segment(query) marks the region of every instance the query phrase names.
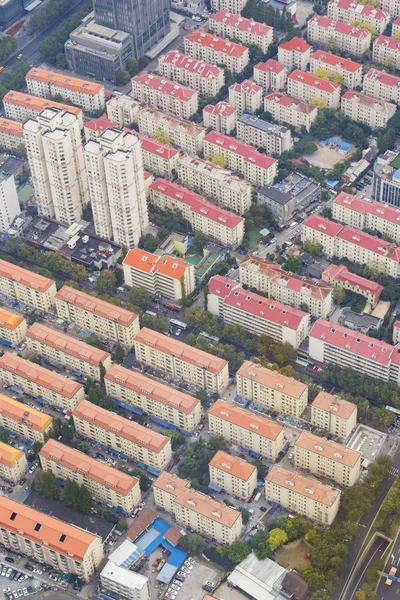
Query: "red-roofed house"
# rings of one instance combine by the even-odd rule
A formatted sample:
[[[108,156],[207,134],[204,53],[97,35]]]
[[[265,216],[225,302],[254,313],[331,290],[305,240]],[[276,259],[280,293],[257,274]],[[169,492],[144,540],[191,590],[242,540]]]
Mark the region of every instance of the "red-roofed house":
[[[117,127],[111,120],[105,117],[101,117],[94,120],[87,121],[84,125],[84,129],[85,141],[89,141],[91,139],[95,139],[99,137],[104,131],[108,129]]]
[[[223,64],[227,66],[232,73],[241,73],[249,61],[249,52],[248,48],[242,45],[200,30],[192,32],[184,37],[184,53],[200,60],[204,60],[212,64]]]
[[[311,58],[311,46],[304,40],[298,37],[295,37],[291,40],[283,43],[278,46],[278,62],[286,66],[289,71],[296,69],[304,71],[306,70]]]
[[[288,72],[286,67],[275,59],[270,59],[263,63],[261,62],[255,65],[253,70],[254,82],[261,86],[265,92],[272,90],[278,91],[284,89],[286,85]]]
[[[364,278],[350,272],[345,265],[338,265],[330,264],[323,272],[321,276],[322,280],[334,286],[343,288],[364,296],[373,308],[378,303],[383,287],[377,283]]]
[[[162,55],[158,58],[158,69],[162,76],[169,78],[171,80],[180,82],[198,91],[200,95],[204,95],[215,96],[224,84],[224,72],[222,68],[191,57],[174,50],[172,50]]]
[[[341,97],[341,109],[350,119],[367,125],[373,129],[383,128],[386,127],[388,120],[394,116],[397,107],[393,104],[380,99],[374,98],[350,89]]]
[[[144,104],[149,104],[173,115],[183,119],[190,119],[188,118],[198,111],[198,92],[195,90],[157,75],[145,72],[142,73],[132,78],[132,95],[134,99],[139,101]]]
[[[400,77],[393,75],[377,69],[370,69],[363,78],[363,92],[368,95],[387,101],[395,102],[396,104],[400,104]]]
[[[400,17],[398,17],[392,24],[392,36],[394,36],[396,34],[400,33]],[[398,5],[398,8],[400,14],[400,5]]]
[[[240,14],[233,14],[227,11],[219,11],[217,14],[211,15],[208,22],[209,30],[222,37],[226,37],[239,40],[243,43],[250,44],[254,44],[260,47],[265,55],[273,41],[273,29],[267,25],[241,16]]]
[[[308,40],[311,42],[327,48],[332,48],[332,43],[334,43],[335,47],[354,56],[360,56],[366,52],[370,47],[371,41],[371,32],[348,23],[342,23],[324,16],[314,15],[308,22]]]
[[[287,342],[297,349],[309,333],[309,314],[276,301],[242,289],[240,285],[227,278],[219,276],[215,276],[210,279],[208,287],[208,310],[227,324],[239,325],[253,334],[260,335],[268,335],[276,341],[282,343]]]
[[[344,85],[349,88],[353,88],[362,85],[362,65],[349,59],[338,56],[328,51],[318,50],[311,55],[310,72],[314,74],[317,69],[322,69],[330,71],[328,72],[338,73],[342,76]]]
[[[292,97],[280,92],[270,92],[264,99],[264,110],[271,113],[274,120],[283,123],[289,123],[300,131],[303,126],[308,131],[317,117],[318,111],[317,107],[312,104]]]
[[[229,104],[236,109],[238,117],[244,113],[254,114],[262,108],[262,104],[263,88],[249,80],[244,80],[243,82],[232,84],[229,88]]]
[[[216,104],[208,104],[203,110],[203,116],[204,126],[207,128],[211,128],[220,133],[227,134],[231,134],[236,129],[237,113],[235,108],[225,101],[221,101]]]
[[[304,101],[309,102],[316,98],[322,98],[325,102],[328,109],[338,109],[340,106],[340,85],[300,70],[294,70],[289,76],[287,90],[289,95]]]
[[[373,52],[372,56],[373,62],[384,65],[389,62],[390,65],[396,69],[400,69],[400,40],[388,36],[380,35],[373,43]]]
[[[357,3],[355,0],[330,0],[327,11],[328,17],[344,23],[348,23],[352,21],[368,24],[374,27],[375,31],[379,34],[383,33],[384,30],[390,21],[390,14],[385,12],[380,8],[375,8],[371,6]]]
[[[163,143],[142,134],[136,134],[139,138],[141,146],[144,167],[153,173],[171,178],[173,170],[176,170],[179,156],[179,151],[168,144]]]

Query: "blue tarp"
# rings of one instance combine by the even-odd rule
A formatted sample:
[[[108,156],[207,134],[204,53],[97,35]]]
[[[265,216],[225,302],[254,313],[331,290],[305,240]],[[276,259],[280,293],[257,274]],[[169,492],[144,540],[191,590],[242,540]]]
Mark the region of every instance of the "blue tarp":
[[[119,514],[121,514],[126,515],[127,514],[126,511],[125,511],[119,507],[115,506],[111,509],[113,509],[113,511]]]
[[[147,467],[147,470],[149,473],[158,477],[160,475],[160,471],[151,467]]]
[[[10,343],[10,341],[3,338],[0,338],[0,344],[5,345],[3,346],[11,347],[12,343],[11,341]]]
[[[211,482],[208,484],[208,488],[219,493],[220,492],[222,491],[222,487],[219,486]]]
[[[16,385],[12,385],[11,387],[10,385],[10,390],[14,392],[19,394],[23,394],[23,390],[17,386]]]
[[[126,404],[115,398],[112,398],[113,403],[117,406],[138,415],[142,415],[145,413],[142,410],[127,404]]]
[[[255,458],[259,458],[260,457],[260,453],[256,452],[257,451],[250,450],[249,453],[249,455]]]
[[[128,458],[128,456],[124,454],[120,453],[119,452],[119,456],[122,460],[123,459],[127,460]]]
[[[146,468],[146,465],[144,463],[140,462],[138,462],[138,466],[142,468]]]
[[[72,374],[78,377],[82,377],[82,373],[80,371],[76,370],[72,371]]]
[[[42,397],[38,396],[40,397],[36,397],[35,400],[40,404],[47,405],[49,404],[47,400],[44,400]]]
[[[165,420],[159,418],[152,415],[151,420],[154,422],[168,429],[175,430],[178,428],[175,425],[171,424]]]
[[[56,480],[58,484],[62,487],[66,486],[65,485],[65,481],[63,479],[59,478],[56,479]]]

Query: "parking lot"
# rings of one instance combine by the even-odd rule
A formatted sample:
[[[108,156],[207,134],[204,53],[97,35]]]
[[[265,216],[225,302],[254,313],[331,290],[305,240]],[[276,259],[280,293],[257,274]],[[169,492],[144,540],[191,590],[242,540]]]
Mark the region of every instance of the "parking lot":
[[[27,559],[21,558],[18,562],[17,558],[7,557],[10,560],[14,560],[13,564],[5,561],[0,563],[0,592],[2,592],[1,598],[5,600],[16,600],[50,588],[51,580],[48,579],[48,574],[43,572],[42,569],[29,563]],[[42,582],[43,577],[47,577],[49,584]]]

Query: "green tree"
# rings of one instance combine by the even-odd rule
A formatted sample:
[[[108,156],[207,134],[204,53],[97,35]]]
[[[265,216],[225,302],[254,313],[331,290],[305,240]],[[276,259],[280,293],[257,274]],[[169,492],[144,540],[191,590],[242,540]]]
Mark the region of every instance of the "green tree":
[[[39,441],[35,441],[32,447],[32,452],[34,460],[38,460],[40,450],[42,449],[43,445],[43,443]]]
[[[119,344],[117,344],[117,345],[114,352],[114,361],[118,364],[122,364],[125,357],[125,353],[123,347]]]
[[[179,548],[193,556],[197,556],[202,554],[206,548],[206,544],[202,537],[197,534],[187,534],[180,539],[178,545]]]
[[[91,387],[88,393],[88,401],[96,405],[100,404],[99,403],[99,396],[98,392],[95,387]]]
[[[127,530],[128,528],[128,523],[126,519],[119,519],[117,526],[118,531],[122,532]]]
[[[87,487],[82,484],[79,487],[79,492],[78,496],[77,509],[81,512],[85,514],[91,514],[91,509],[93,505],[93,501],[90,493]]]
[[[90,445],[86,442],[79,442],[76,447],[77,450],[85,454],[90,455]]]
[[[100,376],[100,381],[103,386],[104,384],[104,379],[106,372],[106,370],[103,364],[103,362],[100,362],[99,366]]]
[[[2,427],[0,427],[0,441],[4,443],[8,443],[9,441],[9,435],[7,431]]]
[[[146,289],[133,287],[129,291],[129,299],[132,304],[141,308],[145,310],[149,308],[151,304],[151,299],[149,294]]]
[[[96,283],[96,290],[101,294],[112,294],[115,290],[117,286],[117,282],[116,275],[111,271],[107,270],[103,270],[97,278]]]
[[[139,68],[137,60],[133,57],[130,57],[127,62],[126,65],[126,69],[129,73],[130,76],[133,77],[139,72]]]
[[[288,536],[287,534],[284,530],[277,528],[271,530],[269,535],[268,542],[270,547],[272,551],[274,551],[281,545],[287,542],[288,540]]]
[[[228,557],[233,563],[237,564],[244,560],[251,552],[250,546],[246,542],[236,541],[231,544],[227,552]]]
[[[146,492],[151,486],[151,481],[146,475],[142,474],[141,474],[139,478],[139,486],[142,492]]]
[[[78,483],[68,478],[67,479],[64,486],[63,495],[63,503],[67,506],[76,509],[78,508],[79,487],[80,487]]]
[[[50,499],[59,499],[60,487],[57,482],[56,478],[52,472],[48,471],[49,472],[42,472],[39,479],[40,481],[40,491],[43,496]]]
[[[304,244],[304,250],[314,257],[321,256],[323,252],[323,248],[321,244],[319,242],[315,242],[311,240],[307,240]]]
[[[62,442],[68,445],[70,445],[73,439],[73,431],[69,424],[65,421],[62,425],[61,430]]]
[[[300,256],[296,256],[294,255],[288,257],[283,265],[283,268],[287,271],[295,273],[301,273],[303,268],[302,260],[301,260]]]
[[[121,86],[125,85],[129,82],[130,78],[130,75],[128,71],[120,69],[119,68],[116,72],[115,77],[115,81],[116,85]]]
[[[205,246],[207,245],[209,241],[207,237],[204,233],[200,232],[197,232],[193,238],[192,243],[191,250],[196,254],[203,255],[203,251]]]

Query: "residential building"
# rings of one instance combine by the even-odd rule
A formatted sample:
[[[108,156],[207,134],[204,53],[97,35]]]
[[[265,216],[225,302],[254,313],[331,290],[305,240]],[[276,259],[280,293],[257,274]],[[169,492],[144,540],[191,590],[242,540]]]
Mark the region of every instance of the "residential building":
[[[400,164],[398,158],[399,152],[392,150],[387,150],[385,153],[377,157],[374,163],[373,170],[373,182],[372,195],[375,200],[379,202],[384,203],[390,206],[400,207]]]
[[[200,195],[188,190],[177,184],[162,179],[158,179],[150,185],[150,194],[149,203],[163,211],[171,211],[177,209],[182,211],[183,218],[188,221],[195,232],[200,231],[209,237],[219,241],[224,245],[227,245],[235,248],[241,244],[244,234],[244,218],[216,206],[208,202]]]
[[[198,60],[174,50],[171,50],[158,58],[158,70],[162,76],[174,81],[182,83],[197,91],[201,95],[212,96],[216,96],[225,83],[224,71],[221,67]]]
[[[329,0],[327,7],[327,14],[329,18],[345,23],[359,23],[371,25],[375,30],[377,34],[382,34],[386,28],[390,21],[390,14],[385,12],[380,8],[355,2],[354,0]]]
[[[105,105],[104,86],[98,83],[75,78],[70,76],[34,67],[26,75],[26,82],[28,93],[38,97],[47,98],[58,95],[76,105],[86,112],[95,112],[104,111]]]
[[[396,18],[400,16],[400,7],[397,1],[398,0],[382,0],[381,4],[381,8],[385,11],[389,13],[392,18]]]
[[[21,210],[14,177],[12,174],[7,173],[0,171],[0,233],[6,233],[12,224],[14,220],[21,212]],[[10,148],[6,149],[10,151]]]
[[[12,446],[2,442],[0,442],[0,477],[16,485],[17,485],[28,470],[28,463],[24,452]]]
[[[99,337],[120,344],[126,348],[132,348],[134,336],[139,332],[139,317],[134,313],[94,297],[65,285],[57,292],[56,299],[56,308],[58,317],[66,321],[75,323],[77,326],[93,333]]]
[[[82,109],[69,105],[53,101],[53,100],[42,98],[16,91],[10,91],[3,97],[3,102],[5,117],[17,121],[24,122],[30,119],[34,119],[47,108],[56,109],[63,112],[70,113],[76,117],[76,118],[81,129],[83,126],[83,116]]]
[[[242,175],[248,181],[257,187],[272,184],[277,172],[277,161],[269,156],[259,152],[251,146],[234,138],[215,132],[210,132],[204,139],[204,159],[211,161],[217,155],[222,155],[226,162],[225,166],[230,169]]]
[[[337,265],[331,264],[322,272],[321,279],[331,285],[345,289],[364,296],[372,307],[376,306],[379,300],[383,287],[377,283],[369,280],[350,272],[345,265]]]
[[[265,186],[258,191],[258,202],[267,206],[269,210],[273,213],[274,217],[283,222],[287,222],[296,212],[304,210],[314,202],[319,201],[321,197],[321,189],[320,184],[298,172],[294,172],[277,185],[269,185]]]
[[[400,341],[400,321],[398,320],[396,320],[393,326],[393,342],[394,344],[398,344]]]
[[[139,362],[171,376],[178,380],[184,381],[199,389],[203,389],[213,393],[221,394],[228,384],[229,378],[227,361],[188,345],[184,343],[144,327],[135,337],[134,344],[136,357]]]
[[[400,77],[393,75],[377,69],[371,68],[365,75],[363,79],[363,92],[368,95],[379,99],[400,104]]]
[[[243,17],[239,14],[235,14],[222,10],[211,15],[208,21],[208,25],[209,31],[214,33],[222,37],[227,37],[233,39],[237,39],[246,44],[252,44],[257,45],[265,55],[273,41],[273,28],[263,23],[255,22],[254,20]]]
[[[350,119],[367,125],[373,129],[382,128],[386,127],[389,119],[394,116],[396,109],[396,105],[376,98],[371,97],[353,90],[349,90],[342,96],[341,103],[341,109]]]
[[[52,472],[55,477],[64,481],[68,479],[86,487],[94,500],[113,508],[118,509],[127,514],[132,513],[141,500],[141,494],[138,479],[108,465],[100,462],[94,458],[61,443],[53,439],[49,439],[39,452],[40,465],[44,472]]]
[[[316,70],[321,69],[330,73],[339,74],[342,78],[343,85],[349,88],[354,88],[362,85],[363,72],[362,69],[362,64],[356,62],[348,58],[343,58],[342,56],[338,56],[328,51],[318,50],[312,54],[310,62],[310,73],[315,74]]]
[[[140,145],[142,153],[143,165],[145,169],[157,175],[161,175],[171,179],[173,176],[173,171],[176,171],[178,158],[179,158],[179,151],[175,148],[167,144],[142,134],[136,134],[140,141]]]
[[[227,11],[234,14],[240,14],[246,4],[246,0],[211,0],[211,9],[214,13],[222,10]]]
[[[287,272],[279,264],[269,262],[265,259],[257,256],[247,255],[241,262],[239,266],[239,279],[240,283],[258,291],[279,302],[303,310],[307,305],[309,314],[319,318],[328,318],[333,309],[333,289],[325,284],[321,284],[305,277]]]
[[[215,104],[208,104],[203,110],[203,121],[206,128],[211,128],[220,133],[226,134],[228,135],[233,133],[236,128],[237,116],[237,110],[230,104],[224,101],[221,101]]]
[[[153,137],[159,133],[165,133],[170,143],[186,152],[193,154],[197,154],[203,150],[203,140],[205,136],[205,129],[197,124],[170,116],[159,110],[151,106],[146,106],[139,110],[138,123],[139,131],[148,136]]]
[[[211,278],[208,285],[208,311],[228,324],[239,325],[254,335],[266,335],[278,342],[283,343],[287,342],[297,349],[308,335],[310,314],[277,302],[241,288],[239,284],[234,283],[229,279],[218,275]]]
[[[392,37],[400,32],[400,15],[392,24]],[[400,14],[400,11],[399,12]]]
[[[199,425],[201,416],[201,405],[198,399],[150,378],[140,373],[132,371],[115,363],[107,373],[104,380],[107,394],[118,400],[124,405],[132,406],[151,416],[156,423],[160,421],[176,427],[185,432],[192,432]]]
[[[293,145],[293,141],[290,129],[284,126],[269,122],[255,116],[245,113],[238,118],[236,132],[237,138],[256,147],[265,149],[267,154],[276,154],[281,155],[282,153],[291,149]]]
[[[115,129],[107,129],[98,139],[87,142],[84,147],[84,161],[88,175],[88,183],[89,191],[92,202],[93,215],[96,234],[105,239],[111,239],[125,248],[130,248],[138,245],[140,237],[149,224],[146,197],[143,161],[140,140],[132,132]]]
[[[108,119],[120,128],[127,127],[131,127],[132,123],[137,123],[140,109],[140,104],[130,96],[125,94],[120,96],[115,96],[106,102],[106,110]]]
[[[250,361],[245,361],[236,374],[236,380],[237,394],[244,399],[251,401],[253,406],[297,418],[299,418],[307,406],[308,398],[308,386],[305,384],[293,378],[285,376],[277,372]]]
[[[236,456],[234,456],[222,451],[218,451],[209,463],[209,470],[210,482],[230,495],[242,500],[248,502],[254,491],[257,487],[257,470],[255,466]]]
[[[100,583],[102,592],[106,595],[112,598],[116,596],[125,600],[151,600],[151,593],[149,581],[147,577],[131,570],[122,567],[115,564],[109,560],[100,573]]]
[[[336,49],[354,56],[360,57],[370,48],[371,40],[371,32],[357,26],[337,21],[325,16],[315,15],[308,21],[308,39],[313,45],[323,47],[332,50]]]
[[[219,167],[208,161],[189,155],[183,155],[179,157],[177,167],[178,178],[184,186],[210,198],[218,205],[233,211],[241,215],[248,211],[251,205],[252,187],[250,183],[233,174],[230,170]]]
[[[388,64],[395,69],[400,69],[400,40],[388,36],[380,35],[373,43],[372,59],[374,63],[382,64],[384,65]]]
[[[61,375],[54,371],[49,370],[28,360],[15,355],[10,352],[6,352],[0,358],[0,378],[9,386],[16,386],[23,390],[24,393],[34,398],[39,398],[42,403],[72,411],[84,397],[84,388],[82,384]]]
[[[9,297],[38,310],[45,312],[49,312],[51,308],[55,304],[56,286],[55,281],[6,261],[0,259],[0,292]]]
[[[0,306],[0,339],[4,341],[9,342],[14,346],[17,346],[22,343],[25,338],[27,330],[27,324],[24,318],[20,315],[12,312]]]
[[[144,104],[149,104],[157,108],[173,115],[179,118],[188,119],[198,111],[198,92],[195,90],[184,85],[168,80],[161,76],[149,73],[145,71],[140,74],[132,78],[132,95],[134,99],[139,101]]]
[[[274,502],[286,509],[321,525],[326,527],[332,524],[338,512],[341,494],[340,490],[323,484],[316,480],[304,476],[296,472],[289,471],[277,465],[273,465],[268,474],[265,480],[265,496],[267,501]]]
[[[240,537],[242,528],[242,519],[240,511],[227,506],[196,490],[191,489],[189,481],[184,480],[171,473],[163,472],[157,479],[153,485],[154,502],[157,506],[173,514],[177,523],[198,533],[214,540],[218,543],[229,546]]]
[[[71,225],[81,220],[83,207],[88,203],[89,199],[87,176],[84,164],[81,130],[77,117],[73,114],[56,108],[46,108],[34,119],[28,119],[23,126],[25,145],[33,182],[39,215],[54,219],[62,223]]]
[[[249,80],[244,80],[243,82],[232,84],[229,88],[229,104],[235,108],[238,116],[239,116],[245,113],[255,113],[262,108],[262,104],[263,88]]]
[[[318,98],[323,99],[328,109],[338,109],[340,106],[340,94],[341,86],[330,81],[302,71],[296,70],[289,74],[287,90],[289,95],[304,101],[309,102]]]
[[[101,539],[85,530],[74,526],[1,495],[0,500],[0,543],[8,549],[26,556],[39,563],[48,565],[52,569],[68,575],[76,575],[86,583],[91,580],[104,557],[104,551]]]
[[[84,136],[86,142],[90,140],[95,140],[101,136],[104,131],[115,128],[115,124],[107,118],[103,116],[96,119],[93,119],[85,122],[84,127]]]
[[[294,444],[294,464],[296,468],[305,470],[316,476],[332,480],[336,483],[343,486],[353,486],[359,478],[361,465],[361,453],[346,446],[333,441],[326,438],[322,438],[307,431],[302,431],[299,437]]]
[[[286,123],[293,126],[299,131],[303,128],[309,131],[313,122],[317,119],[318,110],[316,106],[304,101],[296,99],[281,92],[269,92],[264,99],[264,110],[270,113],[275,121],[282,123]]]
[[[282,64],[274,59],[270,59],[263,63],[262,62],[255,64],[253,71],[253,78],[255,83],[262,87],[264,92],[267,92],[271,90],[277,91],[282,90],[285,88],[287,81],[288,69]]]
[[[208,411],[207,415],[208,419],[208,429],[212,435],[222,437],[227,441],[251,452],[251,456],[260,456],[274,462],[277,458],[278,454],[283,450],[284,442],[283,427],[276,423],[268,420],[249,411],[229,404],[221,400],[217,400]]]
[[[171,442],[168,437],[150,429],[140,425],[135,422],[93,404],[84,399],[72,413],[74,426],[78,435],[84,438],[95,441],[151,468],[161,472],[170,462],[172,457]]]
[[[311,424],[319,429],[326,430],[329,434],[347,441],[357,424],[357,407],[354,403],[344,400],[338,396],[334,396],[324,391],[320,391],[314,400],[311,405]]]
[[[302,71],[306,71],[311,58],[311,46],[304,40],[298,37],[294,37],[289,41],[283,43],[278,46],[278,62],[285,66],[289,72],[296,69]]]
[[[12,150],[19,149],[24,147],[23,131],[23,127],[21,122],[19,122],[1,117],[0,120],[0,147],[3,149],[7,149]]]
[[[52,424],[53,420],[51,416],[38,410],[29,407],[0,393],[0,426],[6,430],[16,433],[23,439],[33,442],[39,442],[44,443],[45,439],[45,435],[48,436],[52,428]]]
[[[65,367],[72,372],[77,372],[96,381],[100,381],[102,376],[102,368],[107,371],[111,366],[111,356],[109,353],[63,333],[61,331],[52,329],[36,321],[29,329],[26,335],[26,342],[29,350],[37,355],[45,358],[50,363],[56,363]]]
[[[145,289],[149,294],[171,299],[177,302],[183,298],[190,296],[193,292],[195,288],[194,265],[174,256],[153,254],[137,248],[129,251],[125,257],[123,263],[123,268],[125,285]]]
[[[190,33],[184,37],[184,52],[194,58],[208,62],[212,64],[224,64],[234,74],[241,73],[249,62],[249,52],[248,48],[238,43],[235,43],[202,30],[198,30]]]

